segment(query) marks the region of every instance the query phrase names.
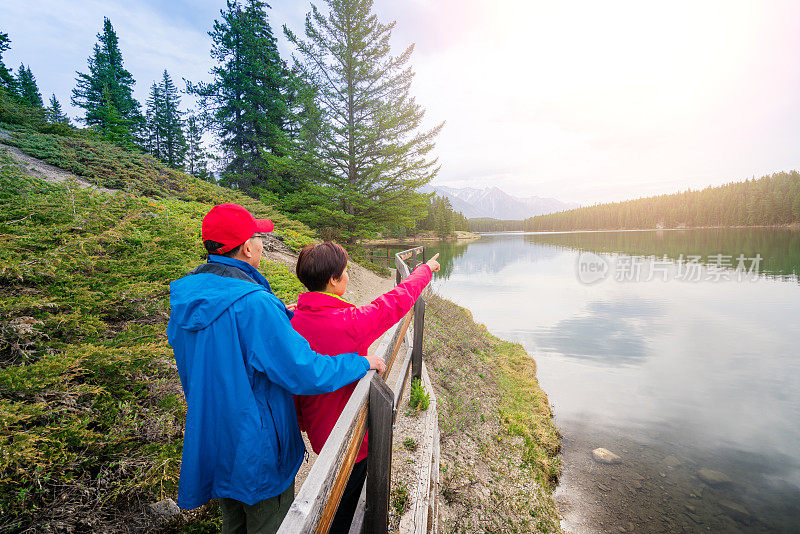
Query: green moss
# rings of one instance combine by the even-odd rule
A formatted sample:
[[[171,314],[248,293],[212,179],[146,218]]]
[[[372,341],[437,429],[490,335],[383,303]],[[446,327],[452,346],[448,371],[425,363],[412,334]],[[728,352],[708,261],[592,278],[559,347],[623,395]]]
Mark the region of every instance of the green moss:
[[[233,202],[244,206],[259,218],[269,218],[274,221],[277,234],[283,235],[292,248],[311,239],[311,232],[308,227],[287,217],[256,199],[235,191],[206,182],[167,167],[150,156],[130,151],[81,136],[65,136],[17,129],[4,131],[9,137],[1,142],[20,148],[25,153],[65,170],[69,171],[98,186],[113,189],[121,189],[136,195],[154,198],[170,198],[205,204],[214,204]]]

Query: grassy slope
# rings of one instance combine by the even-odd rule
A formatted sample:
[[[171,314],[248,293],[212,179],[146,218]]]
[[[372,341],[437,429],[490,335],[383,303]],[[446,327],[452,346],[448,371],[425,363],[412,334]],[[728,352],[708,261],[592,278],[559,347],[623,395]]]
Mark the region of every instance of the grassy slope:
[[[467,310],[434,295],[427,299],[425,356],[439,404],[441,439],[441,531],[446,532],[559,532],[558,514],[551,495],[560,473],[560,436],[552,421],[552,414],[545,394],[537,384],[535,363],[519,344],[503,341],[490,334],[483,325],[476,324]]]
[[[15,133],[11,141],[26,152],[107,186],[124,186],[125,192],[109,195],[49,183],[24,175],[9,157],[0,153],[0,412],[0,532],[15,531],[36,525],[38,530],[74,529],[94,531],[129,531],[136,523],[153,522],[141,515],[146,503],[175,495],[185,413],[185,406],[164,329],[168,318],[168,284],[201,262],[204,256],[199,239],[200,220],[214,202],[234,201],[245,205],[257,215],[271,217],[287,243],[296,248],[313,239],[308,229],[250,198],[167,169],[148,157],[130,154],[100,143],[35,133]],[[302,287],[284,265],[262,263],[278,295],[292,300]]]

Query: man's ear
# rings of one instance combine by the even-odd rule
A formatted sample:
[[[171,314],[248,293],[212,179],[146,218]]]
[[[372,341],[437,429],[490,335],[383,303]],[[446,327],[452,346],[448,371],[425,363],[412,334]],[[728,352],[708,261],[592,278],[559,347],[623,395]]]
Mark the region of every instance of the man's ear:
[[[247,239],[242,246],[242,251],[245,256],[245,257],[249,258],[253,257],[253,254],[252,239]]]

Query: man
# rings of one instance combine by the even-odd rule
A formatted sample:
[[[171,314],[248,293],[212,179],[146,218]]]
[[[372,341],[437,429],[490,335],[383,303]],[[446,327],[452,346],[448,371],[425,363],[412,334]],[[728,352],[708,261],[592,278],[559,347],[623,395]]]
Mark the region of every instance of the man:
[[[202,220],[202,237],[209,261],[171,284],[171,315],[167,331],[188,406],[177,504],[188,509],[199,507],[213,498],[219,498],[223,516],[223,532],[276,532],[294,497],[294,479],[305,451],[296,418],[292,394],[312,394],[333,391],[364,376],[369,369],[385,370],[385,363],[378,357],[344,353],[333,358],[317,354],[290,325],[291,311],[273,294],[266,279],[257,271],[263,248],[261,234],[272,231],[273,223],[266,219],[255,219],[246,209],[233,203],[215,206]]]

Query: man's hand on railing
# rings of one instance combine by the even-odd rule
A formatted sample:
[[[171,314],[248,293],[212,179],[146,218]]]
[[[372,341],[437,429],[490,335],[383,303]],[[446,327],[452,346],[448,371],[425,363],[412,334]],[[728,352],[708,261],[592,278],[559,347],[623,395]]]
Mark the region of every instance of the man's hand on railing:
[[[384,359],[378,356],[374,355],[369,355],[364,357],[368,360],[370,365],[370,369],[375,369],[380,374],[384,373],[386,369],[386,364]]]
[[[440,265],[438,261],[436,261],[439,256],[439,253],[436,253],[433,257],[429,259],[426,263],[430,268],[433,273],[438,272],[440,269]]]

